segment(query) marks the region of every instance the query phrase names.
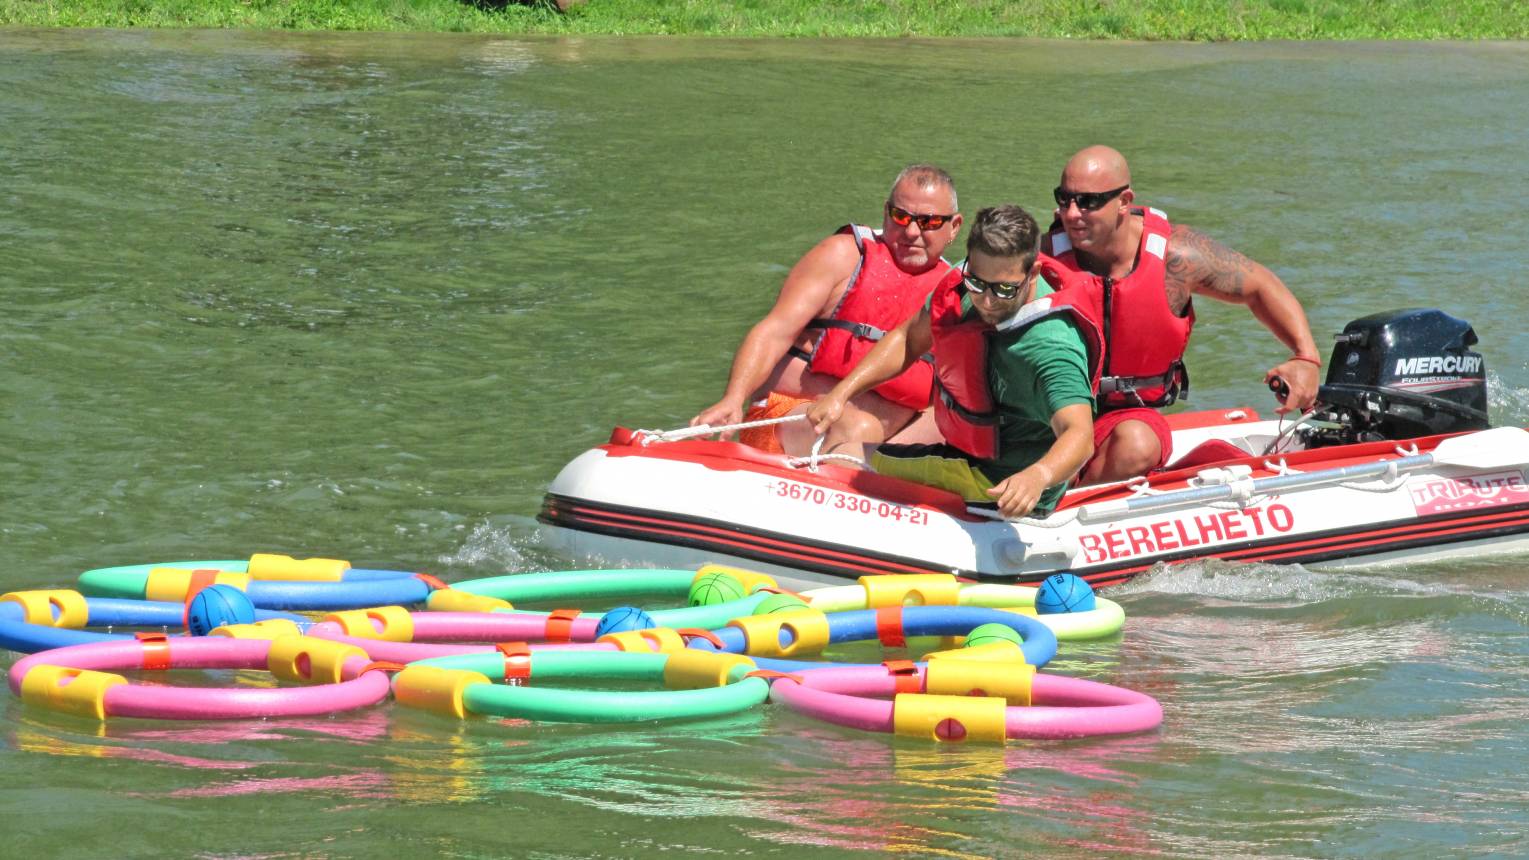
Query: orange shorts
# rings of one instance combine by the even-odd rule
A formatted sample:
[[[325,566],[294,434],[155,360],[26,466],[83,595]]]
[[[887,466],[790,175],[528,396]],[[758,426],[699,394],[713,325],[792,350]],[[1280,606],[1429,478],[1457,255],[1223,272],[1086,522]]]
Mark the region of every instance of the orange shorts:
[[[744,417],[745,422],[784,417],[798,406],[813,402],[813,398],[799,398],[771,391],[766,401],[751,405]],[[779,424],[741,430],[738,439],[743,443],[770,453],[785,453],[777,434]]]

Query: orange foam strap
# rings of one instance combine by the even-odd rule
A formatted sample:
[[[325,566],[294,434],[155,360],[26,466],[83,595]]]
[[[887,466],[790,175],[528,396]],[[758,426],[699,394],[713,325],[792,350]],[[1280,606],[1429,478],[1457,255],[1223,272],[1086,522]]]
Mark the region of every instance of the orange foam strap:
[[[898,660],[883,662],[889,674],[893,676],[895,684],[895,693],[917,693],[922,692],[923,686],[918,674],[918,668],[915,662],[908,660]]]
[[[191,572],[184,597],[184,607],[182,621],[182,627],[189,628],[189,613],[190,603],[200,591],[216,583],[216,578],[222,572],[214,569],[196,569]]]
[[[762,586],[755,591],[776,594],[781,594],[791,596],[802,600],[806,604],[811,602],[800,593],[776,586]]]
[[[573,620],[582,613],[577,609],[555,609],[549,615],[546,622],[544,638],[548,642],[567,642],[571,640],[571,628]]]
[[[774,679],[788,679],[796,682],[799,684],[803,683],[801,676],[797,674],[788,673],[772,670],[757,669],[749,672],[742,677],[747,678],[759,677],[767,680]]]
[[[216,583],[216,579],[222,571],[214,569],[197,569],[192,571],[188,581],[186,596],[188,602],[202,589]]]
[[[496,643],[496,648],[504,657],[504,665],[503,676],[505,681],[511,685],[522,686],[529,682],[531,675],[531,653],[528,643],[523,642]]]
[[[406,668],[406,664],[390,661],[373,661],[363,666],[356,674],[357,677],[373,670],[393,673],[401,671]]]
[[[425,583],[432,591],[445,589],[449,587],[447,583],[435,576],[427,573],[414,573],[413,577]]]
[[[687,643],[693,639],[699,638],[705,640],[711,644],[719,651],[724,650],[725,646],[721,639],[710,631],[698,628],[683,628],[675,630]]]
[[[168,638],[163,632],[139,632],[134,634],[142,647],[142,657],[141,668],[145,670],[167,670],[171,668],[171,659]]]
[[[891,606],[877,609],[876,616],[877,636],[883,646],[890,648],[901,648],[906,646],[906,639],[903,629],[903,606]]]

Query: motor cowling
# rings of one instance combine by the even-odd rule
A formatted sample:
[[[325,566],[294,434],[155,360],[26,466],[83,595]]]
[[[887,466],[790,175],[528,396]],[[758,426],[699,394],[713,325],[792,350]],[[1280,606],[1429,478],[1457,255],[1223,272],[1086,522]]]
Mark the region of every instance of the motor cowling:
[[[1307,445],[1325,445],[1396,439],[1482,429],[1489,427],[1484,357],[1469,349],[1479,341],[1470,323],[1436,309],[1416,308],[1379,313],[1352,321],[1336,336],[1327,377],[1318,394],[1320,409]]]

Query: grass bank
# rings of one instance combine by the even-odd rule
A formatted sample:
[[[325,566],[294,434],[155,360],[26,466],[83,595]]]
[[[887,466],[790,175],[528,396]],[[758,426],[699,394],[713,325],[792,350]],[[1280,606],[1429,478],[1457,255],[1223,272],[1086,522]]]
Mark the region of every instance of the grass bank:
[[[1529,3],[1524,0],[1115,0],[709,0],[592,0],[559,14],[549,0],[528,7],[512,2],[501,7],[461,0],[0,0],[0,25],[43,27],[137,27],[395,31],[456,31],[522,34],[651,34],[802,37],[997,36],[1084,39],[1203,40],[1529,39]]]

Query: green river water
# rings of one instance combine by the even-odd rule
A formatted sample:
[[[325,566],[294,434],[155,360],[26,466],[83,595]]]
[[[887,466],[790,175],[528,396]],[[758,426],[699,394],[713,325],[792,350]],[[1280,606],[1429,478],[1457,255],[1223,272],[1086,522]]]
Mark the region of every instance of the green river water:
[[[1062,161],[1083,144],[1110,142],[1130,157],[1139,197],[1274,268],[1304,301],[1321,345],[1349,319],[1394,307],[1434,305],[1473,321],[1489,364],[1497,421],[1529,422],[1529,345],[1521,280],[1529,258],[1529,46],[1521,44],[1067,44],[1023,41],[741,41],[0,31],[0,590],[68,585],[87,567],[275,551],[467,578],[578,565],[546,548],[533,515],[559,466],[621,425],[676,427],[719,394],[732,350],[801,251],[846,220],[875,220],[891,177],[908,161],[937,161],[957,177],[964,211],[1013,200],[1044,214]],[[1529,576],[1521,558],[1343,572],[1198,564],[1154,572],[1112,593],[1130,616],[1123,636],[1065,650],[1053,669],[1148,691],[1166,708],[1160,732],[1106,741],[941,746],[832,728],[768,707],[723,720],[619,728],[452,720],[387,706],[331,718],[230,724],[76,720],[0,700],[0,834],[8,856],[357,857],[831,856],[855,851],[937,856],[1359,857],[1528,856]],[[1240,309],[1204,305],[1189,356],[1196,406],[1269,403],[1258,381],[1283,350]]]

